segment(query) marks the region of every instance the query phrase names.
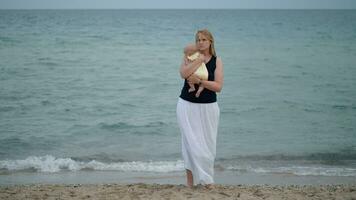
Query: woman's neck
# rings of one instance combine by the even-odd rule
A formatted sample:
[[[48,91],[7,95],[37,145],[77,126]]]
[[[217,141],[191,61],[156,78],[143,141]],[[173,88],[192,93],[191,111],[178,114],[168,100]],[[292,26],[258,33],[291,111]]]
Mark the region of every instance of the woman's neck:
[[[205,64],[208,63],[208,62],[211,58],[212,56],[209,51],[209,49],[207,50],[201,51],[199,52],[205,56],[204,62]]]
[[[203,54],[203,55],[208,57],[211,56],[210,51],[209,53],[209,49],[205,50],[199,52],[202,54]]]

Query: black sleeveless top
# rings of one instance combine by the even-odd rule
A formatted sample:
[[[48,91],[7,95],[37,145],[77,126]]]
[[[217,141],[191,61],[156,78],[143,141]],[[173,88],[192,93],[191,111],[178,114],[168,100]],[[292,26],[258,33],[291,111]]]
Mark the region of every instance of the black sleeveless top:
[[[197,89],[193,92],[188,92],[188,91],[190,87],[187,81],[185,79],[183,89],[182,87],[180,98],[181,98],[190,102],[197,103],[212,103],[217,101],[216,96],[216,92],[210,90],[206,88],[202,91],[199,97],[195,97],[195,93],[197,92],[199,86],[195,83],[195,89]],[[209,61],[206,65],[208,73],[208,81],[214,81],[215,77],[214,78],[214,74],[216,67],[216,57],[212,55],[211,59]]]

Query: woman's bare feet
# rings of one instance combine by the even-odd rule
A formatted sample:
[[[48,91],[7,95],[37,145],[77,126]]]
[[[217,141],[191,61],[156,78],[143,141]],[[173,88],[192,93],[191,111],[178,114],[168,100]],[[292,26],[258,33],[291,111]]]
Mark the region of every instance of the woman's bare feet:
[[[212,184],[207,184],[203,187],[205,187],[205,189],[210,189],[208,190],[214,189],[214,185]]]
[[[187,185],[189,188],[193,188],[193,176],[191,171],[187,169],[186,168],[187,180]]]

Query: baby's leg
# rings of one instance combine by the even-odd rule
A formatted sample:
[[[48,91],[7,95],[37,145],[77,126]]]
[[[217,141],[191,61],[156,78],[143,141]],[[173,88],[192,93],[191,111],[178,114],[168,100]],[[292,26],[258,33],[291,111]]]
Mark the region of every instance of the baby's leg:
[[[195,91],[195,87],[193,83],[188,83],[188,84],[190,87],[188,91],[188,92],[192,92]]]
[[[204,89],[204,87],[200,85],[198,90],[195,95],[197,99],[200,95],[200,94]]]

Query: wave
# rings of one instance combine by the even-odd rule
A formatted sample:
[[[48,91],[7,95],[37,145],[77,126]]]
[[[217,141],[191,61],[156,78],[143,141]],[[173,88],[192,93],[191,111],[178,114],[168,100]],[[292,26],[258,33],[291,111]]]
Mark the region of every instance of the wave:
[[[237,166],[230,166],[226,168],[226,169],[234,171],[242,172],[252,172],[262,174],[286,174],[300,176],[347,176],[356,177],[356,168],[339,167],[321,166],[298,166],[276,167],[255,167],[249,166],[245,167]]]
[[[182,160],[166,161],[135,161],[103,162],[95,160],[80,161],[72,158],[57,158],[51,155],[44,156],[31,156],[22,160],[0,160],[0,174],[14,173],[23,171],[32,172],[54,173],[64,171],[78,171],[82,170],[105,171],[141,172],[149,172],[166,173],[171,172],[184,171],[184,163]],[[240,173],[272,174],[285,174],[299,176],[347,176],[356,177],[356,167],[352,166],[334,166],[318,164],[304,164],[306,163],[292,164],[280,163],[278,162],[273,165],[266,165],[266,162],[257,163],[251,163],[247,164],[242,162],[232,164],[225,161],[218,160],[215,164],[215,169],[219,171],[230,171]]]
[[[243,155],[233,156],[229,158],[220,158],[217,160],[223,161],[232,160],[243,161],[247,160],[248,161],[313,161],[323,163],[327,163],[331,164],[335,162],[336,163],[344,161],[355,161],[356,159],[356,154],[355,150],[351,147],[352,148],[347,148],[340,150],[343,152],[327,153],[313,153],[296,155],[286,154],[281,154],[253,155],[255,154],[249,155]]]
[[[0,112],[7,112],[11,111],[16,110],[16,107],[12,106],[0,106]]]
[[[9,45],[17,44],[21,43],[21,40],[15,39],[14,37],[0,36],[0,43],[2,43],[2,45],[10,44]]]
[[[56,158],[50,155],[44,156],[31,156],[23,160],[4,160],[0,161],[0,170],[4,171],[29,171],[46,172],[53,173],[63,171],[95,170],[102,171],[126,171],[149,172],[167,172],[180,171],[184,169],[183,160],[171,161],[150,161],[146,162],[142,161],[122,162],[107,163],[101,162],[94,160],[88,162],[84,162],[76,161],[70,158]]]
[[[97,125],[102,129],[114,130],[119,129],[126,129],[143,128],[149,128],[162,127],[168,125],[164,122],[158,121],[157,122],[153,122],[142,125],[131,124],[123,122],[119,122],[111,124],[102,122]]]

